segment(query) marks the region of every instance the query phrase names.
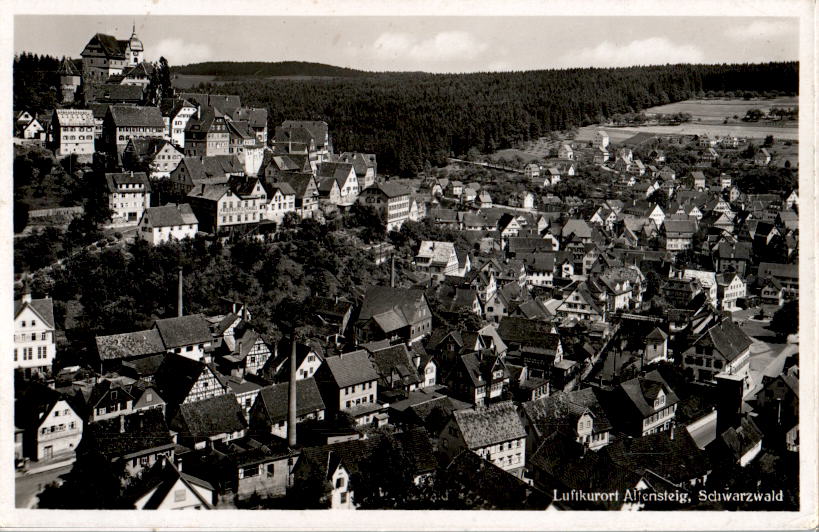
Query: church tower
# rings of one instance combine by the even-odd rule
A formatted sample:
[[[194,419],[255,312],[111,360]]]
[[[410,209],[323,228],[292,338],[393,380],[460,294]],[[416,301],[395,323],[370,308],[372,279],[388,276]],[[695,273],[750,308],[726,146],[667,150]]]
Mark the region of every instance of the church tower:
[[[128,48],[126,52],[126,55],[128,59],[128,64],[131,66],[137,65],[143,61],[144,48],[142,42],[137,36],[135,30],[135,22],[132,28],[132,34],[128,42]]]

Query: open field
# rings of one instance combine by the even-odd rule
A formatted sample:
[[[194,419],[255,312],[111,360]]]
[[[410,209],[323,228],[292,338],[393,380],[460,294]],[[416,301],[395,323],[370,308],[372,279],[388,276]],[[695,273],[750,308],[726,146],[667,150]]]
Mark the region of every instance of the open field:
[[[688,113],[692,115],[692,121],[708,122],[721,124],[726,117],[737,116],[741,119],[749,109],[759,109],[767,112],[773,107],[785,108],[798,106],[798,97],[784,97],[782,98],[745,100],[741,99],[725,100],[721,99],[713,100],[690,100],[649,108],[644,111],[646,115],[681,113]]]
[[[621,127],[599,126],[587,126],[579,129],[575,141],[589,141],[595,138],[596,131],[603,130],[607,132],[612,143],[619,143],[641,132],[659,134],[726,136],[730,135],[749,138],[762,139],[769,135],[785,140],[799,140],[798,122],[775,123],[763,121],[752,123],[747,123],[740,120],[749,109],[760,109],[766,112],[773,107],[792,107],[798,105],[798,97],[784,97],[767,100],[690,100],[646,109],[646,115],[686,112],[692,114],[692,121],[678,126],[664,125],[652,125]],[[728,124],[723,122],[729,117]],[[741,118],[734,120],[735,115]]]

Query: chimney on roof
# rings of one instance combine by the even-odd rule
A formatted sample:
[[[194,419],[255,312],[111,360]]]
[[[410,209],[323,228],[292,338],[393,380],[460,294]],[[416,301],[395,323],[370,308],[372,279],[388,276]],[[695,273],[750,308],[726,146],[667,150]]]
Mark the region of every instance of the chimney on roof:
[[[183,317],[183,273],[181,265],[178,271],[178,302],[177,300],[178,317]]]

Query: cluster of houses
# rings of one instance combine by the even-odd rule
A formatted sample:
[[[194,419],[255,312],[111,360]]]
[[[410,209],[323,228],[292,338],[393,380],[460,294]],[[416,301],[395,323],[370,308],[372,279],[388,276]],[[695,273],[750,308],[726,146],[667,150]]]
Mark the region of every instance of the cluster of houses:
[[[54,370],[57,328],[53,299],[25,294],[15,304],[15,457],[44,464],[91,455],[124,467],[132,506],[139,509],[228,508],[253,500],[287,497],[321,485],[320,504],[332,508],[357,508],[356,483],[377,477],[378,459],[395,452],[412,482],[443,473],[454,489],[501,509],[642,509],[644,502],[552,500],[557,492],[694,492],[719,468],[775,463],[773,456],[798,452],[798,347],[790,343],[762,372],[751,367],[753,341],[733,314],[764,304],[770,311],[798,297],[798,191],[755,195],[742,192],[730,178],[692,167],[685,180],[667,167],[646,166],[624,147],[611,162],[607,135],[579,150],[566,143],[546,168],[531,164],[524,171],[532,187],[520,196],[520,206],[499,205],[480,184],[429,177],[410,184],[378,179],[375,154],[334,151],[326,122],[286,120],[268,135],[266,110],[244,107],[237,96],[181,93],[152,107],[125,98],[146,88],[150,65],[142,61],[142,43],[98,34],[85,46],[81,67],[66,61],[66,104],[82,91],[87,108],[58,108],[43,129],[58,155],[109,152],[121,167],[105,176],[115,223],[137,225],[137,236],[154,244],[197,235],[255,231],[288,216],[316,219],[359,203],[377,209],[391,232],[411,219],[461,234],[469,245],[439,240],[421,240],[408,267],[392,272],[390,286],[367,286],[337,299],[314,295],[305,302],[313,315],[309,337],[294,333],[276,341],[255,330],[252,309],[237,301],[219,300],[220,313],[184,314],[180,287],[177,315],[158,319],[148,329],[96,336],[90,364]],[[607,165],[618,183],[608,198],[554,197],[547,189],[562,179],[582,179],[583,164]],[[156,182],[167,183],[159,200]]]
[[[63,104],[52,112],[36,116],[24,110],[17,113],[14,134],[25,141],[39,140],[59,158],[75,155],[80,162],[90,162],[97,153],[106,155],[111,174],[107,177],[112,226],[139,225],[138,235],[150,235],[155,244],[165,240],[161,235],[183,236],[200,232],[218,234],[255,231],[263,232],[265,225],[280,224],[288,213],[301,218],[317,218],[360,202],[376,208],[387,218],[390,229],[398,229],[405,220],[418,217],[418,207],[400,185],[377,182],[377,157],[370,153],[352,152],[334,153],[327,122],[286,120],[269,133],[267,109],[243,106],[239,96],[181,92],[171,96],[160,94],[155,103],[149,102],[148,87],[154,66],[143,59],[144,47],[134,30],[130,39],[121,40],[109,35],[95,34],[88,42],[79,60],[64,59],[59,71]],[[196,222],[179,224],[184,204],[190,205]],[[151,208],[162,208],[164,215],[146,215]],[[170,215],[167,206],[179,208],[181,213]]]

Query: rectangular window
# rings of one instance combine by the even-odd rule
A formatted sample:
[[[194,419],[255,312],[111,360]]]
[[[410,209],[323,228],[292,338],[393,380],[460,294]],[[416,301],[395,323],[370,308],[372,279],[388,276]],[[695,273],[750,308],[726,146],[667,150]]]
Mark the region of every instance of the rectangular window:
[[[184,489],[174,490],[174,501],[177,502],[181,502],[186,500],[186,490]]]

